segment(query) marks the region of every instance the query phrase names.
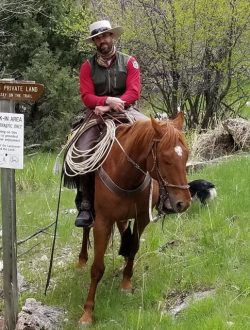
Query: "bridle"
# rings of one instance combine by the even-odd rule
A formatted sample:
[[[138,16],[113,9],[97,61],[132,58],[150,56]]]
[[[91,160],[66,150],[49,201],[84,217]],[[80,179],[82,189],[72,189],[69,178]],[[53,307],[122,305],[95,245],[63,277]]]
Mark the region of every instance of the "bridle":
[[[153,139],[153,144],[151,150],[152,155],[153,159],[153,165],[151,169],[150,168],[149,173],[152,173],[156,168],[157,177],[160,179],[156,181],[163,183],[162,184],[165,188],[169,187],[172,188],[183,189],[184,190],[189,189],[189,185],[178,185],[172,184],[166,181],[163,177],[161,173],[159,167],[159,163],[156,154],[156,152],[154,152],[154,148],[156,151],[157,146],[157,142],[158,143],[162,140],[160,139]]]
[[[159,162],[156,155],[156,151],[157,145],[161,140],[162,139],[153,139],[153,144],[151,148],[151,151],[153,159],[153,165],[151,169],[150,168],[149,173],[152,173],[155,169],[156,173],[157,179],[159,186],[159,199],[156,208],[158,212],[158,216],[159,216],[165,213],[164,208],[164,204],[167,199],[169,199],[169,193],[168,188],[175,188],[184,190],[188,190],[189,189],[189,185],[178,185],[170,183],[164,179],[161,173],[159,166]]]

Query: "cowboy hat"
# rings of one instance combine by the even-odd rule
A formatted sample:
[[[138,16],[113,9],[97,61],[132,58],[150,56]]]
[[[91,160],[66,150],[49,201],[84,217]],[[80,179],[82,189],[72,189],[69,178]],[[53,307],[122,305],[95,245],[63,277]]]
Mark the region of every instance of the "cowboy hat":
[[[90,36],[84,40],[87,42],[93,42],[92,38],[93,38],[103,33],[110,32],[108,33],[112,33],[115,39],[118,39],[123,32],[123,28],[119,26],[112,28],[110,22],[107,20],[100,20],[102,21],[98,21],[91,24],[90,25],[89,30],[90,28]]]

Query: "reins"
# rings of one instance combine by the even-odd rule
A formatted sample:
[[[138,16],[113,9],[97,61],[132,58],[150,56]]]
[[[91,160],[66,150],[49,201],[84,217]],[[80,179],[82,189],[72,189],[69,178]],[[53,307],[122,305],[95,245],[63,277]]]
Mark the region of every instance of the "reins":
[[[166,187],[182,189],[184,190],[189,189],[189,185],[176,185],[168,182],[163,178],[159,168],[158,160],[156,154],[153,150],[154,150],[154,146],[156,150],[156,146],[158,142],[159,143],[162,139],[153,139],[152,144],[151,150],[149,152],[151,151],[153,158],[153,164],[152,168],[147,172],[146,172],[141,168],[139,164],[134,161],[127,153],[117,138],[115,136],[115,140],[123,152],[129,162],[137,169],[145,175],[147,175],[148,172],[151,174],[156,167],[157,176],[159,177],[160,181],[163,185],[166,189]]]
[[[154,154],[154,149],[156,150],[157,144],[163,139],[153,139],[151,148],[149,150],[149,154],[146,156],[148,157],[151,151],[153,159],[153,164],[151,169],[147,172],[142,169],[139,164],[134,161],[127,153],[119,141],[115,136],[113,141],[111,138],[111,148],[115,140],[118,145],[124,154],[129,162],[138,170],[146,176],[142,184],[134,190],[130,191],[134,193],[139,191],[137,189],[141,191],[146,188],[151,181],[149,174],[153,172],[156,168],[156,172],[161,192],[163,187],[165,193],[165,197],[168,196],[167,188],[175,188],[184,190],[189,189],[189,185],[177,185],[167,182],[163,177],[160,171],[159,166],[159,162],[157,158],[156,151]],[[54,232],[50,261],[45,290],[45,296],[49,286],[51,275],[53,263],[53,259],[55,247],[56,235],[58,223],[60,202],[61,198],[62,182],[63,176],[65,173],[64,162],[63,162],[61,172],[60,184],[59,191],[58,199],[56,216]],[[79,128],[74,137],[75,142],[82,132]],[[94,162],[94,166],[95,170],[101,167],[102,164]],[[160,202],[162,205],[164,196],[160,192]],[[65,155],[68,151],[71,145],[66,145],[65,151]],[[151,182],[150,195],[152,192],[152,184]],[[113,125],[111,131],[114,132]],[[117,186],[121,190],[126,191]],[[107,155],[103,158],[106,159]],[[64,155],[64,161],[66,159]],[[110,115],[111,119],[113,117]],[[76,174],[74,172],[73,176]],[[90,114],[89,120],[91,116]],[[102,117],[100,116],[102,119],[104,121]]]
[[[120,144],[119,140],[115,137],[115,140],[123,152],[126,157],[128,161],[129,162],[137,169],[145,175],[147,175],[147,172],[146,172],[139,166],[140,165],[136,163],[127,153],[121,144]]]
[[[51,251],[50,261],[49,268],[47,276],[46,284],[45,289],[45,296],[47,292],[47,290],[49,286],[51,275],[53,263],[53,259],[55,247],[56,237],[58,223],[59,215],[60,204],[62,187],[63,176],[64,174],[63,167],[63,163],[62,165],[60,181],[58,197],[57,209],[56,213],[56,217],[54,231],[52,246]]]
[[[163,178],[161,174],[158,165],[157,168],[157,172],[158,176],[163,184],[164,187],[176,188],[185,190],[189,189],[189,185],[178,185],[172,184],[168,182]]]
[[[143,186],[145,182],[147,177],[156,169],[156,173],[158,180],[160,192],[159,201],[158,207],[157,207],[159,214],[163,213],[163,209],[164,201],[169,195],[168,188],[175,188],[185,190],[189,189],[189,185],[178,185],[170,183],[164,179],[160,171],[159,166],[159,162],[157,158],[156,152],[157,144],[163,139],[153,139],[151,147],[149,150],[149,154],[152,153],[153,160],[153,164],[151,169],[146,172],[141,168],[139,164],[132,159],[128,154],[117,138],[115,137],[116,142],[124,154],[128,162],[129,162],[138,170],[145,175],[144,181],[138,189]],[[108,188],[111,191],[120,194],[126,195],[128,196],[131,191],[132,194],[132,191],[123,189],[113,182],[106,172],[104,177],[99,171],[98,173],[103,182]],[[150,197],[152,193],[152,186],[150,192]],[[150,200],[149,203],[150,205]]]

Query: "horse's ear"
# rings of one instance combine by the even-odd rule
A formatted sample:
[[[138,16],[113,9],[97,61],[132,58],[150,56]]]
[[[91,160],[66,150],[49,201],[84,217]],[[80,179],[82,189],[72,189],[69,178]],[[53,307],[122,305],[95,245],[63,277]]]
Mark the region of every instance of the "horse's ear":
[[[154,129],[156,134],[156,138],[161,138],[163,135],[163,131],[161,126],[157,120],[151,116],[151,120],[152,126]]]
[[[182,130],[183,129],[184,119],[184,113],[182,112],[178,112],[177,116],[176,117],[176,118],[171,121],[175,128],[176,127],[178,130]]]

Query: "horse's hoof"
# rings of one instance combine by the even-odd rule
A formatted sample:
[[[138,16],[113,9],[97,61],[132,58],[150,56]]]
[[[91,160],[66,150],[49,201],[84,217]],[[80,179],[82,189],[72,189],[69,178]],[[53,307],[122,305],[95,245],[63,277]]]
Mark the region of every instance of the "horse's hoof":
[[[92,326],[92,322],[79,322],[78,330],[79,329],[84,329]]]
[[[79,320],[79,325],[80,329],[87,328],[85,327],[90,327],[92,324],[92,311],[86,310],[85,310],[82,315],[80,319]]]
[[[76,268],[77,271],[81,271],[85,269],[87,265],[87,263],[82,261],[78,261],[78,263],[77,263],[75,268]]]
[[[121,291],[122,292],[126,294],[128,294],[132,293],[132,284],[131,280],[129,280],[125,278],[126,279],[123,279],[120,285]]]
[[[78,271],[82,271],[86,269],[86,265],[84,265],[76,264],[75,269]]]
[[[121,289],[121,292],[125,294],[132,294],[132,288],[128,289]]]
[[[129,287],[125,288],[121,287],[121,292],[125,294],[131,294],[132,292],[132,287]]]
[[[84,329],[92,326],[92,319],[86,320],[85,321],[83,316],[79,321],[79,329]]]

